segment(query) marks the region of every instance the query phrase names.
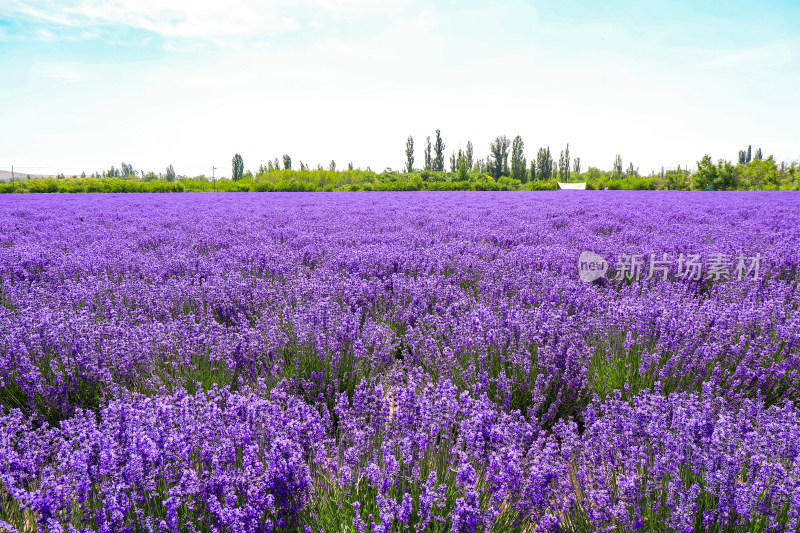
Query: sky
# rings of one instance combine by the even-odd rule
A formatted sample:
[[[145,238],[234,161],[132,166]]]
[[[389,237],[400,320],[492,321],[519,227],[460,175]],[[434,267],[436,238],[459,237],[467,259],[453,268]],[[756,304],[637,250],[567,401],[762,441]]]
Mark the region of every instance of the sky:
[[[281,0],[254,2],[243,0],[0,0],[0,169],[43,174],[92,172],[129,162],[137,169],[163,171],[171,163],[179,174],[230,176],[232,155],[240,153],[248,170],[289,153],[294,164],[353,166],[378,170],[404,167],[406,138],[413,135],[417,167],[422,166],[424,139],[440,129],[447,156],[471,140],[477,157],[485,158],[496,135],[522,136],[528,161],[540,147],[549,146],[556,159],[568,142],[571,156],[581,158],[581,168],[611,169],[616,153],[643,173],[693,165],[705,155],[734,160],[749,144],[780,161],[800,160],[800,1],[707,1],[449,0]]]

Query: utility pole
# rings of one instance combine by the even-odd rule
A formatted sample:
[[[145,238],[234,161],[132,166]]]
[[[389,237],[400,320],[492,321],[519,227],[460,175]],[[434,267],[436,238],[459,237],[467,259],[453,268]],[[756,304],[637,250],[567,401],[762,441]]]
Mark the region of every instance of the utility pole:
[[[214,192],[216,192],[215,181],[215,171],[216,167],[212,166],[212,179]]]

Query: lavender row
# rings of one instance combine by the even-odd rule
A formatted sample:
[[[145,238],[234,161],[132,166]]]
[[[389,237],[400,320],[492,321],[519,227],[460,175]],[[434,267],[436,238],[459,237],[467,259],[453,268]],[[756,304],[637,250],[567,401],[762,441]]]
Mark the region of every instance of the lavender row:
[[[412,377],[407,387],[388,390],[382,386],[359,385],[352,400],[338,396],[333,412],[318,410],[276,387],[267,400],[263,390],[235,393],[225,390],[111,402],[97,414],[83,410],[54,428],[34,425],[16,409],[0,419],[0,472],[4,495],[4,529],[17,532],[34,526],[43,531],[265,531],[279,530],[432,531],[523,530],[534,531],[797,531],[800,513],[799,412],[789,404],[767,408],[752,400],[736,406],[709,390],[699,394],[640,393],[629,402],[619,399],[590,404],[586,429],[581,436],[574,423],[561,422],[548,432],[516,413],[505,412],[485,397],[474,397],[447,382],[424,385]],[[338,439],[329,438],[333,418],[338,426]]]

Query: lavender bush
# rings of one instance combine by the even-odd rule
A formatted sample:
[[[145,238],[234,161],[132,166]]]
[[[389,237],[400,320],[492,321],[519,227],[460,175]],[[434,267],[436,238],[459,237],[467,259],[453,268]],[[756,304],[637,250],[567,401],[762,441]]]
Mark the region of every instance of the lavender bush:
[[[797,277],[800,207],[792,193],[723,193],[715,194],[594,192],[559,195],[532,193],[420,193],[31,197],[0,200],[0,531],[799,531],[800,487],[797,465],[800,336]],[[577,256],[586,249],[611,259],[628,254],[697,254],[707,263],[717,254],[760,256],[760,279],[612,278],[585,283],[577,276]]]

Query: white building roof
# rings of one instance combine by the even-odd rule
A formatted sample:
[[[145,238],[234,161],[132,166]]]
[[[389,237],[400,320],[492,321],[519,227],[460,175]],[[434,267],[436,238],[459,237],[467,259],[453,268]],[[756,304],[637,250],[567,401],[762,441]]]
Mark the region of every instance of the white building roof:
[[[567,183],[557,182],[559,189],[570,190],[586,190],[586,182],[576,183]]]

